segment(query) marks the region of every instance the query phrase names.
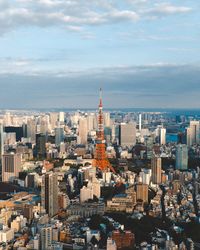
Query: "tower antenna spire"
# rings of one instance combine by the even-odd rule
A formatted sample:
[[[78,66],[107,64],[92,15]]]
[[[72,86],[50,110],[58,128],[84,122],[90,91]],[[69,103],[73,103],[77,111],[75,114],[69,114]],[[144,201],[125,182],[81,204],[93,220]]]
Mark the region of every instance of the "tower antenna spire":
[[[100,100],[99,107],[102,107],[103,106],[102,101],[102,88],[100,88],[99,93],[99,98]]]

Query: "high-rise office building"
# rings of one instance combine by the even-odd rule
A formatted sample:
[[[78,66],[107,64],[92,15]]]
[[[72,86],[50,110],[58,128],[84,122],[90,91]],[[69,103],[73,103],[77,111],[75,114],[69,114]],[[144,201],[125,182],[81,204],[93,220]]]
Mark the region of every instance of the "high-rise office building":
[[[153,136],[148,136],[148,138],[147,136],[145,140],[146,148],[146,155],[147,159],[152,159],[153,155],[153,150],[154,140]]]
[[[109,112],[105,112],[104,115],[104,127],[110,127],[111,126],[110,113]]]
[[[200,122],[198,121],[190,121],[190,124],[189,129],[188,127],[186,131],[187,135],[187,145],[190,146],[194,144],[199,144],[200,142]]]
[[[46,156],[46,135],[42,134],[36,134],[36,154],[38,158],[44,159]]]
[[[183,144],[179,144],[178,146],[177,144],[176,151],[176,169],[185,170],[188,168],[188,149],[187,145]]]
[[[142,114],[139,114],[139,131],[143,130],[142,129]]]
[[[62,125],[65,121],[65,113],[63,112],[59,112],[59,121]]]
[[[58,113],[54,112],[51,112],[50,115],[50,119],[51,129],[54,129],[56,127],[58,120]]]
[[[165,145],[166,143],[166,128],[160,128],[159,139],[160,146],[161,145]]]
[[[35,143],[36,139],[36,121],[33,119],[29,119],[27,122],[27,138],[30,138],[31,142],[34,143]]]
[[[149,169],[143,168],[145,169],[141,169],[141,171],[139,175],[141,178],[142,183],[144,184],[148,184],[149,185],[150,184],[151,176],[151,169]]]
[[[137,200],[142,200],[144,202],[148,202],[148,186],[147,184],[139,183],[136,185],[136,194]]]
[[[94,113],[90,113],[89,115],[88,113],[87,120],[87,125],[88,131],[94,130],[95,129],[94,124],[95,126],[94,122],[95,124],[94,119],[95,121],[96,117]]]
[[[50,116],[46,115],[42,117],[41,118],[39,124],[40,129],[40,133],[46,135],[47,135],[49,127],[49,117]]]
[[[87,119],[85,117],[81,117],[79,120],[79,134],[80,144],[87,144],[87,138],[88,132],[87,123]]]
[[[136,127],[134,123],[121,123],[119,126],[119,142],[120,146],[125,147],[131,147],[135,145],[136,143]]]
[[[42,250],[46,250],[50,248],[51,249],[50,247],[52,243],[52,226],[50,225],[48,226],[44,226],[46,227],[41,228],[40,233],[40,247],[41,245],[40,249]]]
[[[59,144],[64,141],[64,131],[63,127],[56,127],[55,130],[55,145],[57,146],[61,145]]]
[[[192,145],[191,138],[191,128],[189,127],[187,128],[186,129],[186,142],[188,147],[190,147]]]
[[[58,212],[58,183],[57,174],[52,172],[49,172],[42,177],[42,182],[41,195],[42,205],[45,209],[49,216],[51,217],[57,214]]]
[[[161,180],[162,164],[162,159],[159,157],[153,157],[151,161],[152,177],[152,182],[155,184],[161,184]]]
[[[5,182],[12,182],[14,179],[19,177],[19,174],[21,166],[21,154],[17,154],[12,153],[8,154],[4,154],[2,157],[2,181]]]

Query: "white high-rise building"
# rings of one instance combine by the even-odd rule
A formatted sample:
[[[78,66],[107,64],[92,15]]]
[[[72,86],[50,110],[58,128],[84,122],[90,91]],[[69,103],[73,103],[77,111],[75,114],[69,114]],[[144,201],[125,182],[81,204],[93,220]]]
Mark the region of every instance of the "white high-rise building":
[[[87,123],[87,119],[84,117],[83,117],[79,119],[79,132],[80,144],[87,144],[87,138],[88,132]]]
[[[95,122],[93,121],[97,118],[96,117],[94,113],[90,113],[87,117],[87,125],[88,131],[94,130],[95,129],[94,124]]]
[[[142,129],[142,114],[139,114],[139,131],[143,130]]]
[[[160,128],[160,132],[159,137],[160,141],[160,145],[165,145],[166,143],[166,128]]]
[[[142,183],[145,184],[149,185],[151,177],[151,169],[142,169],[142,171],[141,171],[139,176]]]
[[[58,121],[58,113],[54,112],[51,112],[50,115],[50,121],[52,131],[56,126]]]
[[[136,127],[134,123],[121,123],[119,126],[119,142],[120,146],[125,147],[130,147],[135,145],[136,143]]]
[[[65,119],[65,113],[63,112],[59,112],[59,121],[60,123],[64,123]]]
[[[110,114],[111,113],[108,112],[104,113],[104,126],[106,127],[110,127],[111,125]]]
[[[186,129],[186,142],[188,147],[190,147],[192,145],[191,138],[191,128],[189,127],[187,128]]]
[[[80,115],[77,111],[73,116],[72,114],[70,121],[71,119],[72,126],[75,125],[77,125],[80,118]]]

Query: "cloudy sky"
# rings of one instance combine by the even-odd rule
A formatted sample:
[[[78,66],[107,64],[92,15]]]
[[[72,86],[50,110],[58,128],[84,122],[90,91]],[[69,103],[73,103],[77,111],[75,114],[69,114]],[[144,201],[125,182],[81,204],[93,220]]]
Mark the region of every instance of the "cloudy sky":
[[[97,106],[99,86],[103,88],[105,108],[131,107],[192,108],[200,108],[200,1],[195,0],[83,0],[0,0],[0,108],[93,108]]]

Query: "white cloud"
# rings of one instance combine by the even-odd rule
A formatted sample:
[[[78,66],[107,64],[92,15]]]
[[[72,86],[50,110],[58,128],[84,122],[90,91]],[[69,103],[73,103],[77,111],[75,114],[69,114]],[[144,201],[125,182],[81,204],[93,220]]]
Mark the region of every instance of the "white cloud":
[[[165,3],[161,4],[157,4],[152,8],[146,10],[143,12],[150,15],[154,15],[152,16],[154,17],[158,15],[167,15],[178,14],[190,12],[192,9],[190,7],[180,6],[176,6],[168,3]]]
[[[137,21],[143,18],[154,18],[160,16],[177,14],[190,12],[191,8],[183,6],[177,6],[169,3],[161,4],[151,4],[151,9],[149,3],[145,5],[146,1],[129,1],[125,0],[120,2],[123,3],[119,6],[116,1],[100,0],[89,1],[73,0],[6,0],[0,0],[0,32],[4,33],[16,28],[26,26],[36,26],[40,27],[55,26],[60,26],[64,28],[68,27],[69,30],[80,32],[81,28],[85,28],[89,25],[97,25],[122,22],[127,21]]]

